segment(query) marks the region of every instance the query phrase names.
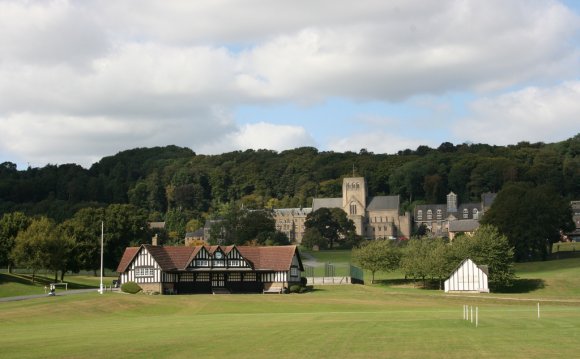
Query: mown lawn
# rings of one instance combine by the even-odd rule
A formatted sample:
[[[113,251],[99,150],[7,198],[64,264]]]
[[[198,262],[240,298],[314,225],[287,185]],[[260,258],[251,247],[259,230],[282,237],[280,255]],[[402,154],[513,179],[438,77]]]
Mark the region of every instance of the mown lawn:
[[[420,290],[410,294],[389,292],[380,287],[359,286],[319,287],[312,293],[285,295],[225,295],[155,296],[108,293],[101,295],[91,293],[0,304],[0,346],[3,358],[101,358],[105,357],[190,358],[418,358],[508,357],[513,358],[563,358],[576,357],[580,332],[580,303],[542,303],[542,318],[537,320],[536,303],[505,301],[492,298],[473,298],[422,295]],[[470,304],[479,307],[479,328],[462,319],[462,304]]]
[[[0,303],[0,357],[5,358],[88,358],[120,357],[171,358],[383,358],[568,358],[577,357],[580,334],[580,257],[552,261],[517,264],[516,269],[519,278],[512,292],[468,295],[449,295],[439,291],[414,288],[396,278],[371,286],[317,286],[311,293],[283,295],[200,295],[166,296],[129,295],[118,293],[91,293]],[[478,308],[478,327],[463,318],[463,304]],[[79,285],[98,286],[99,278],[79,278]],[[537,303],[541,306],[541,319],[537,317]],[[6,290],[6,283],[1,283],[0,294]]]
[[[36,275],[34,284],[33,285],[31,275],[25,274],[18,274],[0,273],[0,298],[25,295],[36,295],[45,293],[45,286],[54,282],[54,277],[49,277],[42,275]],[[66,276],[64,282],[68,283],[68,289],[75,289],[98,288],[100,284],[100,277],[76,275]],[[103,281],[104,285],[111,285],[113,279],[117,277],[104,277]],[[64,290],[64,287],[58,286],[56,291]]]

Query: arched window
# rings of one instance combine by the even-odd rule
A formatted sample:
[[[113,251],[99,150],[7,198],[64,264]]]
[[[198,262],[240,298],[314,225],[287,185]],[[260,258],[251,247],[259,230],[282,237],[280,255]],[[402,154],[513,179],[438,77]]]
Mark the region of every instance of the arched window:
[[[437,209],[436,215],[438,220],[442,219],[442,213],[441,209]]]
[[[422,220],[423,215],[423,211],[422,210],[418,210],[417,214],[417,218],[418,220]]]
[[[429,209],[427,212],[427,220],[431,220],[432,218],[432,210]]]
[[[466,219],[468,218],[469,214],[469,212],[467,208],[466,207],[463,211],[463,218]]]
[[[350,214],[352,215],[356,215],[357,213],[357,208],[356,203],[351,203],[350,206]]]
[[[473,215],[473,219],[478,219],[478,215],[479,213],[477,208],[473,208],[473,212],[472,210]]]

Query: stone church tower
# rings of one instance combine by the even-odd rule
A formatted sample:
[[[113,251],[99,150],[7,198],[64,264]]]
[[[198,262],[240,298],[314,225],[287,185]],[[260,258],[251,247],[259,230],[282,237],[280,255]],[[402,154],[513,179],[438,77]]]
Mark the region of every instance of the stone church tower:
[[[344,178],[343,183],[342,207],[349,219],[350,219],[355,223],[357,234],[362,236],[364,225],[364,219],[367,207],[367,185],[364,177],[353,177],[349,178]]]

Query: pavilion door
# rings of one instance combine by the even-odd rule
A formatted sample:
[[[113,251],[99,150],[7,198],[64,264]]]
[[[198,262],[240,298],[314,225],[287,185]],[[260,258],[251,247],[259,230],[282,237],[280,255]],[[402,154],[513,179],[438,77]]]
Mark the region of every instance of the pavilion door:
[[[212,273],[212,287],[225,287],[225,274],[223,273]]]

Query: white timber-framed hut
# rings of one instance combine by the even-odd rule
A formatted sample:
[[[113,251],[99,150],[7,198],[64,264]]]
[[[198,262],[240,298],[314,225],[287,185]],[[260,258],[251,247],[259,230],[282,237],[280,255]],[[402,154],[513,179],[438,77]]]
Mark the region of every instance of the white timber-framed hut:
[[[144,244],[139,247],[130,247],[126,249],[117,268],[120,284],[131,281],[136,283],[146,292],[156,292],[165,294],[212,293],[220,292],[241,293],[261,293],[272,288],[287,288],[291,285],[300,283],[301,273],[304,269],[297,246],[266,246],[262,247],[240,246],[160,246]]]
[[[489,293],[488,280],[488,270],[487,266],[480,266],[473,262],[471,259],[467,258],[454,270],[449,278],[445,281],[444,286],[445,292],[461,292],[484,293]]]

